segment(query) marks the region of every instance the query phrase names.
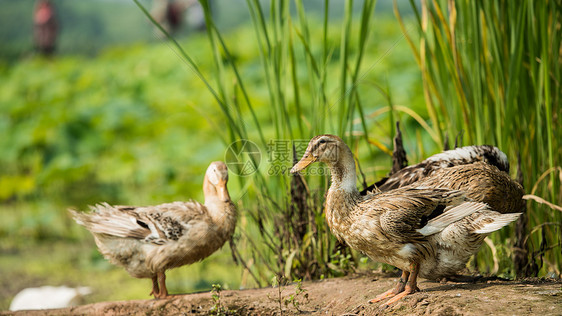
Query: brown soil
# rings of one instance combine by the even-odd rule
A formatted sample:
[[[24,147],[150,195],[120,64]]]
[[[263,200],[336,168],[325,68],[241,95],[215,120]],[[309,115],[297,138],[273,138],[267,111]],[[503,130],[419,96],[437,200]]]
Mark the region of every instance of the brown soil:
[[[298,297],[300,311],[290,303],[286,305],[282,302],[280,311],[278,288],[253,289],[221,292],[220,303],[234,315],[293,315],[297,314],[312,315],[476,315],[562,315],[562,281],[550,279],[529,279],[513,281],[485,278],[463,282],[431,282],[422,280],[419,284],[422,291],[408,296],[391,307],[383,310],[376,304],[369,304],[368,300],[380,293],[394,286],[398,278],[392,276],[377,274],[368,274],[310,282],[305,282],[301,285],[308,295],[307,301],[302,293]],[[209,292],[182,295],[176,295],[168,299],[104,302],[63,309],[19,312],[15,315],[81,315],[85,314],[106,315],[213,315],[212,308],[216,305]],[[282,301],[295,293],[295,283],[281,288]],[[0,315],[9,315],[9,312],[0,312]]]

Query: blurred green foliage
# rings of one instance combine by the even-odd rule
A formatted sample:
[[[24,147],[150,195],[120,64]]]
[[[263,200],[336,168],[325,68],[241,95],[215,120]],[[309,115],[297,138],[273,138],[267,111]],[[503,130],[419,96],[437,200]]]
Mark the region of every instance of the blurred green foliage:
[[[0,138],[0,164],[0,202],[7,203],[45,198],[81,207],[102,200],[113,202],[126,200],[136,204],[176,198],[188,193],[198,198],[201,177],[209,161],[223,158],[225,147],[220,111],[203,85],[182,63],[173,50],[166,43],[152,46],[140,45],[108,50],[95,59],[80,57],[65,57],[52,60],[35,57],[22,60],[14,66],[0,68],[0,79],[4,83],[0,88],[0,133],[6,137]],[[391,22],[377,21],[380,25],[374,36],[377,40],[372,49],[377,52],[393,48],[393,53],[380,62],[375,55],[365,57],[374,67],[360,84],[359,88],[370,94],[373,100],[369,107],[374,108],[386,101],[381,95],[371,91],[370,82],[385,80],[396,87],[397,101],[420,100],[417,77],[412,58],[403,44],[393,47],[400,35]],[[252,30],[244,28],[229,34],[228,40],[233,54],[241,68],[242,76],[252,84],[250,96],[258,109],[269,107],[267,96],[263,94],[265,83],[261,79],[257,49],[251,35]],[[204,37],[197,35],[182,43],[198,62],[203,72],[210,72],[214,62],[203,48],[208,46]],[[384,142],[390,146],[388,133]],[[258,117],[266,119],[265,115],[258,112]],[[139,191],[151,193],[138,195]]]
[[[145,280],[132,279],[126,272],[108,264],[105,268],[112,272],[95,273],[101,261],[90,234],[74,223],[65,211],[69,206],[85,209],[86,205],[102,201],[122,204],[145,205],[175,200],[202,199],[202,177],[210,161],[221,159],[225,149],[208,119],[216,116],[216,109],[209,105],[209,97],[192,76],[180,67],[181,63],[165,44],[152,46],[146,45],[112,49],[93,59],[82,57],[68,57],[51,59],[29,58],[0,70],[0,147],[0,271],[0,282],[5,289],[1,294],[0,309],[6,309],[12,296],[25,287],[48,284],[91,285],[96,293],[91,300],[127,299],[149,297]],[[236,285],[240,276],[227,276],[223,264],[232,264],[229,253],[225,253],[221,260],[170,272],[169,287],[175,292],[208,287],[210,283],[228,279]],[[74,265],[61,269],[70,260],[85,260],[85,265]],[[60,245],[51,252],[42,250],[53,243]],[[194,38],[193,45],[201,45],[200,39]],[[20,277],[21,282],[13,282],[14,276]],[[95,280],[108,278],[106,283]],[[205,53],[201,51],[199,57],[204,59]]]
[[[120,204],[141,205],[155,204],[173,200],[202,199],[201,185],[205,169],[210,161],[223,160],[228,143],[224,137],[225,125],[219,107],[199,79],[186,67],[173,49],[165,42],[151,45],[137,45],[107,49],[93,59],[80,56],[69,56],[50,59],[30,57],[0,68],[0,172],[0,268],[3,272],[0,283],[6,286],[0,308],[6,308],[10,297],[25,287],[46,284],[92,285],[97,293],[89,301],[141,298],[148,298],[148,282],[129,277],[126,272],[105,262],[98,254],[90,234],[70,220],[66,210],[69,206],[84,209],[89,205],[103,201]],[[371,41],[373,56],[365,56],[373,69],[361,84],[361,89],[371,90],[371,80],[385,80],[395,85],[399,101],[421,100],[419,80],[414,62],[392,18],[379,18],[373,35],[376,41]],[[183,292],[210,288],[210,284],[220,282],[231,288],[255,286],[250,277],[239,267],[235,267],[227,247],[200,264],[171,271],[168,279],[171,292]],[[250,96],[267,136],[272,137],[273,127],[267,124],[269,102],[260,67],[259,54],[253,28],[243,27],[228,33],[228,45],[246,82],[251,83]],[[203,72],[210,73],[214,68],[214,60],[208,52],[209,43],[204,35],[194,35],[180,42],[196,61]],[[237,201],[243,193],[247,179],[231,175],[229,186],[232,195]],[[252,236],[259,236],[249,225],[244,212],[238,229]],[[386,103],[383,96],[373,92],[371,107]],[[107,273],[108,278],[120,279],[106,283],[94,281]],[[417,156],[412,132],[409,145],[413,158]],[[22,276],[22,282],[8,284],[13,275]],[[375,164],[367,167],[371,179],[375,178]],[[390,131],[385,131],[383,142],[390,146]],[[72,268],[64,269],[53,268],[69,261]],[[388,50],[393,52],[380,60],[377,54]],[[54,243],[59,245],[51,251],[40,250]],[[379,154],[385,166],[390,160],[389,156]],[[249,129],[251,137],[257,137],[256,129]],[[329,40],[336,46],[340,39],[333,37]],[[265,161],[267,149],[260,146]],[[79,265],[71,264],[77,260],[85,263]],[[102,266],[104,272],[94,272]],[[304,101],[308,92],[303,90]],[[417,124],[410,120],[408,126]]]
[[[0,89],[0,105],[3,116],[0,133],[7,136],[0,140],[2,170],[0,181],[9,185],[1,185],[0,198],[4,201],[20,198],[44,196],[63,198],[64,202],[81,206],[100,198],[114,202],[130,192],[116,187],[133,188],[145,183],[152,183],[151,193],[162,194],[159,188],[163,183],[177,185],[172,195],[182,188],[185,178],[198,173],[196,168],[181,168],[189,162],[203,168],[212,155],[216,155],[221,149],[210,147],[196,155],[192,154],[211,137],[203,131],[208,127],[208,122],[192,108],[197,106],[182,85],[188,85],[189,76],[179,76],[172,58],[166,64],[160,56],[171,53],[163,46],[151,55],[139,56],[140,48],[129,49],[131,58],[123,58],[125,50],[111,52],[91,61],[75,58],[52,61],[39,59],[28,60],[2,72],[5,84]],[[181,143],[187,136],[191,138],[188,143]]]

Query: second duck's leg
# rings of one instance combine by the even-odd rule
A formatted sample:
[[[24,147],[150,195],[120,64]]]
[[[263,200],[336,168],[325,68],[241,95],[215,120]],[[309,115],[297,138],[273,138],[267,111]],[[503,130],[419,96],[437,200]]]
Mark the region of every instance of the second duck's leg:
[[[407,282],[409,278],[410,272],[403,270],[400,278],[398,282],[395,287],[377,296],[373,299],[368,302],[373,303],[375,303],[380,301],[384,299],[392,297],[404,291]]]
[[[160,291],[159,288],[158,283],[157,276],[153,276],[155,277],[152,277],[152,290],[149,295],[154,295],[154,297],[158,297]]]
[[[157,297],[158,298],[164,298],[168,297],[168,293],[165,281],[166,279],[165,272],[158,272],[157,274],[158,282],[160,287],[160,291]]]
[[[401,299],[407,295],[420,291],[418,287],[417,286],[417,276],[419,272],[419,267],[420,269],[419,263],[411,263],[410,265],[411,273],[409,277],[408,281],[405,286],[404,291],[396,295],[391,299],[385,303],[380,306],[382,307],[386,307],[396,302]]]

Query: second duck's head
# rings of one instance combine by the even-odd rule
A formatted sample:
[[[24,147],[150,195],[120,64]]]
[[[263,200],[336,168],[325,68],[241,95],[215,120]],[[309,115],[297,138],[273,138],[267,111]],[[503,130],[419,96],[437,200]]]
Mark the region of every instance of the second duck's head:
[[[349,150],[347,146],[340,137],[334,135],[326,134],[317,136],[311,139],[305,152],[301,160],[291,168],[291,174],[302,170],[311,164],[317,161],[327,163],[328,165],[332,165],[342,159]]]
[[[221,161],[217,161],[211,163],[208,168],[205,175],[204,186],[204,191],[206,199],[214,196],[218,197],[221,201],[226,202],[230,201],[229,193],[227,188],[228,176],[228,169],[225,163]]]

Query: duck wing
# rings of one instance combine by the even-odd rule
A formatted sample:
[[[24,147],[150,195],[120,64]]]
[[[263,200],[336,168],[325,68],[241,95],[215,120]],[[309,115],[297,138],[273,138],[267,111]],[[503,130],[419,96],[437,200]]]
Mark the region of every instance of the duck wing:
[[[380,211],[380,227],[383,233],[397,242],[406,243],[418,240],[425,240],[426,236],[436,234],[455,222],[480,210],[487,209],[487,204],[468,201],[462,192],[457,190],[406,187],[375,195],[363,203],[376,204]]]
[[[87,213],[69,210],[77,223],[84,226],[93,233],[109,235],[122,238],[133,238],[147,243],[162,244],[172,240],[178,240],[190,228],[190,221],[204,217],[206,213],[205,206],[193,201],[188,202],[179,202],[167,203],[159,205],[142,207],[126,206],[112,206],[107,203],[102,203],[90,208],[93,212]]]

